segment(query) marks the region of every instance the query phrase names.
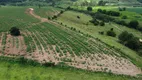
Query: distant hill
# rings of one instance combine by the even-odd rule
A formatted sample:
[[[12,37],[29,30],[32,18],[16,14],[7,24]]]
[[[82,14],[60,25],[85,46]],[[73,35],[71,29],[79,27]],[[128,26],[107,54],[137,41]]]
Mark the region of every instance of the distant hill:
[[[72,4],[74,2],[80,4],[84,4],[84,2],[86,2],[91,3],[91,2],[96,5],[99,1],[102,1],[100,0],[0,0],[0,4],[3,5],[8,5],[6,4],[13,5],[26,6],[26,5],[30,6],[28,5],[36,5],[40,4],[44,5],[51,4],[49,5],[63,4]],[[129,5],[133,4],[136,5],[140,4],[141,1],[142,3],[142,0],[101,0],[104,1],[108,4],[106,5],[115,5],[120,4],[125,5]]]

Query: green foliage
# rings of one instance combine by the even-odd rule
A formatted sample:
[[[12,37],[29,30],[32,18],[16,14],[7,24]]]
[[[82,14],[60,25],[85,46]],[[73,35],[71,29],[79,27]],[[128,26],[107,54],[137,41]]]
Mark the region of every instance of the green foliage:
[[[113,27],[111,30],[107,31],[107,35],[109,36],[116,37],[116,33],[113,31]]]
[[[12,27],[10,30],[10,34],[14,36],[19,36],[20,34],[20,30],[16,27]]]
[[[136,37],[135,37],[131,38],[131,39],[127,41],[126,46],[134,50],[138,50],[140,48],[140,44],[142,43],[140,43],[138,38]]]
[[[90,7],[87,7],[88,12],[89,11],[92,11],[93,10],[92,7],[88,6]]]
[[[102,0],[101,0],[98,2],[98,6],[105,6],[107,2]]]
[[[141,44],[138,38],[136,37],[134,37],[134,35],[130,33],[129,33],[126,31],[122,32],[119,36],[120,37],[118,37],[121,42],[122,43],[128,47],[134,50],[139,50],[141,45]]]
[[[125,16],[122,16],[122,19],[127,19],[129,17]]]
[[[100,22],[100,26],[105,26],[105,24],[102,20],[102,22]]]
[[[136,20],[132,20],[131,22],[130,20],[129,27],[131,28],[138,29],[139,22]]]
[[[126,31],[125,31],[121,33],[118,37],[120,41],[124,44],[127,43],[125,42],[133,38],[135,36],[132,34],[130,34]]]

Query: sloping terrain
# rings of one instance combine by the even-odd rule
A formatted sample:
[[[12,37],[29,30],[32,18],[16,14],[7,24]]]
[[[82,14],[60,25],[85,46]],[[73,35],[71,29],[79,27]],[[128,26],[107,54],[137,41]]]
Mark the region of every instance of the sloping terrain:
[[[103,73],[98,73],[88,72],[80,70],[72,69],[65,69],[54,67],[48,67],[36,66],[26,65],[18,63],[11,62],[7,61],[2,61],[1,59],[0,66],[0,71],[1,71],[0,75],[0,79],[3,80],[93,80],[91,79],[96,80],[115,80],[113,79],[118,80],[141,80],[140,78],[136,78],[127,76],[120,76],[111,74]]]
[[[79,33],[79,31],[75,30],[74,31],[69,28],[67,28],[55,22],[51,21],[46,18],[42,18],[41,16],[35,14],[33,9],[30,8],[30,10],[25,8],[13,8],[17,11],[11,10],[8,12],[14,13],[9,16],[16,14],[18,15],[12,17],[13,20],[18,19],[19,22],[14,22],[14,24],[12,25],[21,24],[25,21],[24,27],[19,25],[17,25],[21,30],[21,36],[17,37],[14,37],[8,34],[8,31],[10,27],[7,26],[10,26],[9,22],[6,22],[1,25],[6,26],[8,27],[8,28],[2,27],[2,28],[1,35],[0,41],[1,51],[0,50],[1,55],[6,56],[23,56],[29,59],[32,59],[37,61],[41,63],[52,62],[56,64],[58,64],[62,62],[70,66],[77,68],[94,71],[110,72],[118,74],[122,74],[134,76],[141,73],[141,70],[137,67],[124,55],[120,51],[113,48],[100,41],[99,40],[82,33]],[[9,20],[8,15],[5,14],[1,14],[0,16],[6,17],[5,20]],[[6,12],[10,8],[6,8],[1,10],[5,11],[2,13]],[[27,24],[25,20],[29,21]],[[22,22],[19,21],[23,18]],[[29,19],[33,19],[33,21],[31,20]],[[18,11],[19,13],[16,12]]]

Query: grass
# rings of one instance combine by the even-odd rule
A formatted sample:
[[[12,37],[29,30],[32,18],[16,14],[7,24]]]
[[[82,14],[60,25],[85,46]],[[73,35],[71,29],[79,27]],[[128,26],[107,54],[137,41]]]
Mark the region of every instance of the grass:
[[[56,8],[54,8],[49,6],[47,7],[43,7],[39,9],[40,8],[35,8],[35,10],[36,14],[45,18],[48,18],[51,17],[49,18],[53,17],[53,16],[58,14],[62,9]]]
[[[116,53],[120,54],[122,53],[115,49],[111,49],[111,47],[105,44],[106,43],[108,43],[112,46],[114,46],[114,44],[117,48],[121,48],[123,47],[125,48],[121,50],[123,51],[124,50],[126,54],[132,57],[132,62],[141,66],[142,66],[141,57],[140,57],[134,52],[118,43],[116,43],[117,39],[103,35],[104,36],[100,36],[97,31],[104,31],[102,30],[106,31],[113,27],[108,24],[107,23],[105,27],[95,26],[91,26],[93,25],[87,22],[91,19],[91,17],[86,15],[74,12],[65,12],[66,16],[63,19],[62,17],[56,20],[62,21],[62,19],[64,20],[63,24],[70,25],[69,27],[74,27],[78,30],[72,30],[68,28],[66,28],[62,26],[58,26],[52,25],[48,23],[43,23],[32,26],[31,24],[40,22],[36,19],[29,15],[23,12],[29,7],[19,7],[21,8],[15,7],[2,7],[0,10],[3,13],[0,13],[0,18],[6,22],[0,21],[1,26],[2,24],[1,32],[6,32],[13,26],[18,26],[22,32],[22,36],[24,36],[24,40],[27,47],[26,51],[28,52],[26,53],[31,53],[35,51],[38,48],[42,52],[43,48],[47,50],[48,48],[52,50],[55,55],[56,51],[60,52],[60,56],[65,55],[66,55],[67,52],[74,53],[79,56],[82,55],[86,54],[86,58],[88,54],[100,53],[105,54],[117,55]],[[0,71],[1,71],[0,75],[0,79],[5,80],[13,80],[17,79],[22,80],[46,80],[44,79],[53,80],[80,80],[80,79],[84,80],[88,79],[89,80],[95,79],[96,80],[109,80],[113,79],[120,80],[130,80],[130,77],[112,75],[104,73],[88,73],[83,71],[77,70],[79,71],[73,70],[54,68],[47,68],[39,66],[35,67],[28,65],[22,65],[17,63],[13,63],[4,61],[0,61]],[[46,8],[44,7],[39,10],[39,9],[34,7],[37,14],[43,17],[48,17],[46,13],[48,10],[52,12],[53,11],[51,7]],[[90,37],[86,36],[86,34],[88,34],[92,35],[92,36],[100,39],[105,42],[104,43],[100,41],[97,39],[93,38],[94,41],[88,40],[93,37]],[[127,29],[130,31],[133,31],[133,29],[129,29],[125,27],[123,27],[124,30]],[[78,15],[81,16],[80,21],[76,18]],[[64,59],[64,61],[70,62],[72,60],[68,59]],[[135,31],[133,32],[135,35],[140,32]],[[85,33],[85,34],[79,33],[78,29],[79,30]],[[116,31],[118,35],[120,33],[117,29]],[[142,37],[139,34],[138,37]],[[55,52],[53,46],[55,46]],[[8,13],[13,13],[9,15],[8,14]],[[49,50],[48,53],[46,54],[50,54]],[[108,49],[109,50],[104,50],[104,49]],[[84,76],[85,77],[80,77],[80,76]],[[112,25],[116,25],[114,24],[112,23]],[[8,22],[11,21],[11,23]],[[122,56],[117,56],[120,57]]]
[[[65,69],[57,67],[51,67],[53,68],[49,67],[36,66],[26,65],[25,63],[25,65],[14,62],[2,61],[0,63],[0,71],[1,71],[0,75],[0,79],[3,80],[115,80],[113,79],[118,80],[139,80],[141,79],[131,77],[115,75],[111,74],[101,73],[98,72],[98,73],[89,72],[80,70],[70,69],[67,68]]]
[[[105,35],[101,35],[97,32],[101,31],[104,31],[106,34],[106,30],[107,32],[110,28],[114,28],[114,30],[118,36],[122,31],[126,31],[125,30],[132,33],[136,36],[140,38],[142,38],[141,34],[142,36],[141,32],[140,32],[136,30],[132,29],[122,26],[112,23],[111,22],[111,26],[110,24],[105,24],[107,25],[103,27],[101,26],[95,26],[90,23],[88,24],[90,25],[83,25],[89,22],[89,20],[93,19],[90,16],[80,13],[72,11],[68,11],[66,12],[60,16],[57,20],[58,22],[62,22],[64,25],[68,25],[68,26],[76,28],[77,30],[81,30],[81,32],[87,33],[93,36],[94,37],[101,39],[102,41],[112,46],[116,46],[114,47],[121,49],[121,51],[122,51],[127,55],[133,59],[132,61],[141,67],[142,67],[142,63],[141,60],[142,58],[139,56],[138,56],[136,52],[124,46],[119,43],[118,44],[118,39],[116,38],[110,37]],[[79,15],[81,17],[80,20],[75,17]]]
[[[142,14],[141,9],[142,11],[142,7],[130,7],[132,8],[127,8],[127,12],[128,11],[134,12]]]
[[[25,12],[28,7],[9,7],[5,6],[7,7],[1,7],[0,10],[1,14],[0,12],[0,16],[1,22],[0,20],[1,27],[0,32],[8,32],[6,31],[10,30],[11,27],[15,26],[21,29],[22,29],[28,26],[32,23],[35,23],[39,21],[39,20],[36,19],[31,16],[26,14]]]

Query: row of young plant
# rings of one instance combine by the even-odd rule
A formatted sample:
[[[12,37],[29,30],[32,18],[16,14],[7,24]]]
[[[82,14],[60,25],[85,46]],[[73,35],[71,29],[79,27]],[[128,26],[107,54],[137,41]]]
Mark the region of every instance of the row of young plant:
[[[110,52],[110,48],[102,44],[98,41],[94,42],[85,42],[90,38],[83,36],[82,36],[74,31],[68,30],[69,29],[65,30],[63,28],[52,26],[54,25],[50,25],[46,23],[43,23],[43,24],[35,26],[34,26],[31,28],[27,30],[32,34],[28,34],[31,35],[31,38],[27,38],[26,43],[26,44],[30,46],[28,47],[33,47],[30,45],[36,44],[36,45],[33,46],[36,46],[37,45],[39,49],[42,50],[42,47],[40,46],[43,46],[45,50],[49,48],[47,47],[50,46],[52,47],[48,47],[51,48],[53,50],[53,46],[51,45],[55,45],[56,47],[56,51],[54,51],[56,53],[54,54],[59,53],[61,54],[59,55],[64,55],[68,52],[73,55],[74,55],[74,52],[77,56],[78,55],[85,53],[103,53],[107,54],[108,53],[113,53],[111,54],[118,55],[116,54],[115,53],[120,53],[114,50],[114,52],[113,51],[113,50]],[[105,50],[105,48],[107,49],[109,50]],[[40,26],[45,26],[43,27]],[[69,32],[66,32],[67,31]],[[25,37],[26,39],[26,36]],[[36,43],[33,43],[34,42]]]

